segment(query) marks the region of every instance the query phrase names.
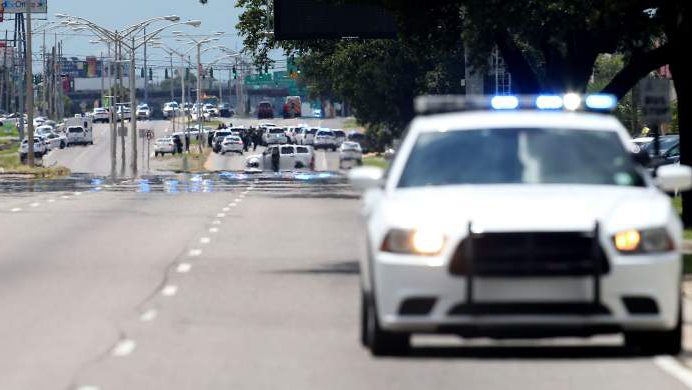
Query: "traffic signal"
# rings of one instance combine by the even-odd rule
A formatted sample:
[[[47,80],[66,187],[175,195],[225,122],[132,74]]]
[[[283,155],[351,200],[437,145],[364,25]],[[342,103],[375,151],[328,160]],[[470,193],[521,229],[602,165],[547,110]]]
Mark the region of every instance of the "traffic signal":
[[[214,79],[212,78],[214,78],[213,69],[211,66],[209,69],[209,74],[210,78]]]
[[[143,68],[140,69],[141,76],[139,77],[144,78],[145,78],[145,69]]]
[[[235,64],[232,68],[232,73],[234,81],[236,78],[237,80],[237,70]]]
[[[153,81],[153,72],[152,68],[149,68],[149,81]]]
[[[165,78],[166,80],[169,79],[169,75],[167,67],[165,70]]]

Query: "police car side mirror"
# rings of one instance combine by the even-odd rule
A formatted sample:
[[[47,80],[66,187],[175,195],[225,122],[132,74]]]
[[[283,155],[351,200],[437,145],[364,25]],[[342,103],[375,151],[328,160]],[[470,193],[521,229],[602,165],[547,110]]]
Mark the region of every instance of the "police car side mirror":
[[[384,183],[384,169],[373,167],[359,167],[351,170],[348,175],[350,183],[355,189],[363,191],[374,188],[381,187]]]
[[[658,168],[656,174],[656,183],[660,189],[667,192],[682,191],[686,191],[692,189],[692,167],[684,165],[665,165]]]

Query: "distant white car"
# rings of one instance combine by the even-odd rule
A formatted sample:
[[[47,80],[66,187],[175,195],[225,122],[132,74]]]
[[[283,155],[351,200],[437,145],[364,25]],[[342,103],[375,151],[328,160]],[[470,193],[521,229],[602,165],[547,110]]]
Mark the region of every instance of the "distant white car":
[[[315,149],[330,149],[335,152],[338,146],[334,132],[329,129],[319,129],[315,134],[314,138],[313,143]]]
[[[66,131],[67,142],[67,146],[78,144],[87,145],[89,144],[93,145],[93,136],[91,132],[87,129],[81,126],[69,126]]]
[[[278,148],[280,152],[280,164],[279,169],[282,171],[305,170],[304,169],[314,170],[315,166],[315,156],[314,151],[311,146],[295,145],[271,145],[260,155],[254,155],[247,158],[245,162],[245,171],[248,173],[256,173],[266,171],[272,171],[272,155],[274,148]]]
[[[34,156],[40,158],[44,156],[47,152],[47,147],[43,140],[39,137],[34,137]],[[20,146],[20,158],[23,162],[27,158],[29,146],[27,139],[25,137]]]
[[[244,143],[240,137],[236,135],[230,135],[225,137],[221,143],[221,154],[223,155],[227,153],[227,152],[243,154]]]
[[[179,115],[179,106],[177,102],[166,102],[168,103],[164,103],[164,105],[162,109],[163,114],[165,118],[170,119]]]
[[[342,143],[339,149],[339,155],[340,167],[343,167],[344,162],[354,161],[358,165],[362,165],[362,160],[363,156],[361,146],[356,142],[347,141],[347,142]]]
[[[151,112],[150,107],[146,104],[142,104],[137,107],[136,114],[136,118],[139,120],[149,120],[151,117]]]
[[[100,122],[105,123],[109,123],[110,121],[110,115],[109,111],[104,108],[96,107],[94,109],[92,113],[93,122],[96,123]]]
[[[284,128],[274,127],[268,127],[262,136],[263,138],[263,142],[265,145],[284,144],[288,143],[288,138],[286,135]]]
[[[205,104],[203,110],[206,116],[209,117],[218,117],[219,115],[219,111],[217,107],[215,105],[211,104]]]
[[[67,146],[67,139],[65,135],[56,133],[55,132],[51,132],[43,135],[42,134],[42,138],[46,144],[48,150],[63,149]]]
[[[163,137],[156,140],[154,148],[154,152],[155,156],[159,155],[163,156],[167,153],[171,154],[175,154],[176,150],[176,146],[173,137]]]

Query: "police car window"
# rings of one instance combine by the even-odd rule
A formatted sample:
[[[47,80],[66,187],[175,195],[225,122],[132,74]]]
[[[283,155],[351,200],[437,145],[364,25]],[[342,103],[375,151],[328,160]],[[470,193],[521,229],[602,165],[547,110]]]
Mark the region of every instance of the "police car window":
[[[299,147],[301,146],[297,147],[297,153],[301,153],[305,154],[310,152],[309,151],[308,148],[304,147]]]
[[[475,184],[574,184],[644,186],[644,181],[635,168],[634,163],[615,132],[541,128],[537,129],[488,129],[425,133],[418,137],[398,183],[398,187],[409,187]]]
[[[293,154],[294,152],[293,148],[291,147],[281,147],[281,154]]]

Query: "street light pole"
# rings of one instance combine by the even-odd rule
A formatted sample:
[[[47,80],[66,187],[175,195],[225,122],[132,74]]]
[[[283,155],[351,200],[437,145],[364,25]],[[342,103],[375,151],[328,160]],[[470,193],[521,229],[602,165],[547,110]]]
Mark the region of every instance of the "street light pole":
[[[147,64],[147,42],[145,39],[143,49],[144,47],[144,72],[145,76],[144,93],[144,103],[148,103],[148,94],[149,76]],[[146,26],[143,31],[144,36],[146,37]],[[133,47],[134,45],[134,38],[133,40]]]
[[[132,43],[130,59],[129,81],[130,87],[130,102],[131,112],[130,125],[132,152],[132,161],[131,166],[133,177],[137,177],[137,125],[136,108],[137,104],[136,99],[135,64],[135,50],[136,48],[134,35],[132,38]],[[145,70],[145,78],[146,76],[146,68]]]
[[[200,133],[202,132],[202,128],[203,112],[201,104],[201,85],[202,71],[203,73],[201,62],[201,43],[197,43],[197,66],[198,70],[197,85],[197,120],[198,124],[197,128],[198,132],[198,138],[200,139],[199,146],[199,151],[201,155],[203,152],[203,146],[201,140]]]
[[[32,52],[31,7],[31,2],[26,0],[26,33],[27,37],[26,42],[26,49],[27,53],[25,57],[26,65],[26,98],[27,120],[27,137],[28,149],[27,162],[29,166],[34,167],[34,128],[33,123],[34,115],[34,92],[33,85]]]

